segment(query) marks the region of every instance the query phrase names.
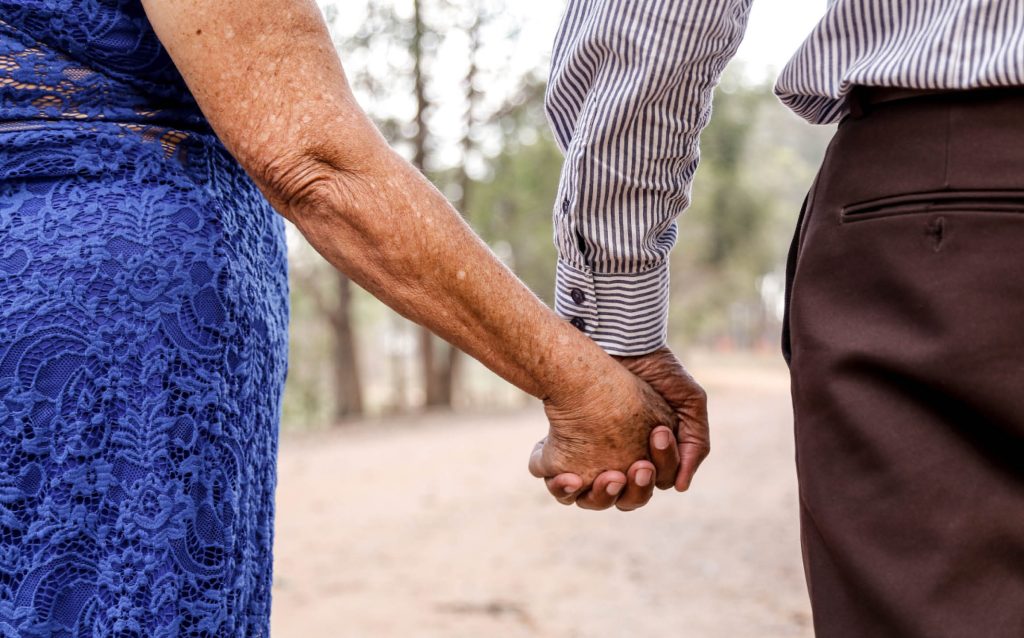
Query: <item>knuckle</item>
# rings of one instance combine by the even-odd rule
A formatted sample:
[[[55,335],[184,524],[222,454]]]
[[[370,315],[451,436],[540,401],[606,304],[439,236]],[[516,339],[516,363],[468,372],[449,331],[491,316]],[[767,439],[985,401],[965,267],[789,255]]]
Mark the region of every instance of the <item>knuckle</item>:
[[[579,499],[576,504],[581,508],[586,510],[597,511],[603,510],[608,508],[609,504],[606,503],[596,502],[590,499]]]

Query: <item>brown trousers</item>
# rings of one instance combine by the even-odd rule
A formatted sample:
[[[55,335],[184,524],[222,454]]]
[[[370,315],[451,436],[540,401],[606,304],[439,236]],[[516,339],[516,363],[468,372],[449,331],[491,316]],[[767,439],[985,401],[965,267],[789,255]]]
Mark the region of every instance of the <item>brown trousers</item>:
[[[805,203],[790,252],[783,347],[791,372],[804,563],[817,638],[1024,638],[1024,89],[930,95],[872,105],[841,122]]]

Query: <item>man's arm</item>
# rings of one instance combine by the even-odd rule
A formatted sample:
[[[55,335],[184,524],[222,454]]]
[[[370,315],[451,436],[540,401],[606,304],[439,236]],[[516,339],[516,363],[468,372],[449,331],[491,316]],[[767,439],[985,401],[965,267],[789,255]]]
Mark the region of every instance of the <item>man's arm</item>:
[[[743,37],[751,0],[570,0],[556,40],[546,104],[548,117],[566,158],[554,214],[556,243],[559,255],[556,279],[556,310],[663,395],[677,416],[676,440],[655,430],[651,438],[651,454],[657,468],[657,487],[686,490],[710,449],[706,394],[667,347],[668,255],[676,239],[675,219],[688,206],[691,181],[699,160],[698,137],[710,118],[712,91]],[[650,490],[641,490],[632,477],[622,499],[593,489],[576,503],[590,509],[633,509],[650,499]],[[579,476],[563,474],[546,479],[548,488],[562,503],[575,499]]]
[[[712,91],[743,37],[751,0],[569,0],[556,40],[546,101],[547,114],[565,158],[554,216],[558,260],[556,280],[556,310],[613,355],[648,355],[665,345],[668,302],[668,254],[676,240],[675,218],[688,206],[691,181],[699,159],[698,136],[710,118]]]

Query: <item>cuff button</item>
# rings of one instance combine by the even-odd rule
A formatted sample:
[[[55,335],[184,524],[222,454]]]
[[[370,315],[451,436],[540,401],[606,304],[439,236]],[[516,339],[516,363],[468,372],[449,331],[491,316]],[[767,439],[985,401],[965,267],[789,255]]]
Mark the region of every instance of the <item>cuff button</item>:
[[[573,288],[570,292],[570,296],[574,302],[578,305],[582,304],[585,300],[585,295],[581,289],[577,288]]]
[[[561,209],[563,214],[568,212],[570,208],[570,202],[567,198],[562,201],[561,205]]]
[[[585,331],[586,325],[584,320],[578,317],[575,317],[571,319],[570,323],[575,327],[581,331]]]

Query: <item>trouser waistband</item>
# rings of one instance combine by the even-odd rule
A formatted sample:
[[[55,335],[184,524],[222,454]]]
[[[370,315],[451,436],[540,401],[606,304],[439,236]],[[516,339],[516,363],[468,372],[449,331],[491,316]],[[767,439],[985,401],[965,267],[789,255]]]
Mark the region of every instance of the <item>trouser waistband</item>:
[[[862,118],[879,105],[896,101],[929,99],[933,100],[952,99],[988,99],[1015,96],[1024,97],[1024,86],[992,87],[969,89],[915,89],[909,88],[856,85],[851,88],[846,98],[850,115],[855,118]]]

